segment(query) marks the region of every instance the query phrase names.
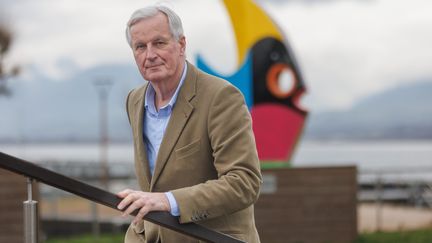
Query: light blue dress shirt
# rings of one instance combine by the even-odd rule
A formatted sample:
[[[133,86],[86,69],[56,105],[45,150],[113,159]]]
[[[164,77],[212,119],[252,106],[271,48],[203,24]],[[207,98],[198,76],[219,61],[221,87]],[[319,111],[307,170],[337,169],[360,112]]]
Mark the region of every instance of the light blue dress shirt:
[[[159,149],[174,106],[180,89],[184,81],[186,75],[187,69],[187,64],[185,63],[183,72],[178,86],[174,94],[168,104],[160,108],[158,112],[154,104],[155,99],[155,91],[150,82],[146,91],[145,96],[145,116],[143,120],[143,138],[146,144],[147,154],[148,156],[149,166],[152,176],[154,173],[155,165]],[[169,201],[171,209],[170,213],[174,216],[179,216],[180,214],[176,200],[171,192],[166,192],[165,194]]]

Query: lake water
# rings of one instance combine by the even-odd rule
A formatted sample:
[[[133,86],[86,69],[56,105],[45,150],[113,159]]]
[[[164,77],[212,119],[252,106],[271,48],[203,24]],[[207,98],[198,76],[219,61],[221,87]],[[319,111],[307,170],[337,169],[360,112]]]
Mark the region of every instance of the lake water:
[[[432,166],[432,141],[369,141],[329,142],[304,141],[299,146],[293,160],[293,164],[297,166],[308,165],[337,165],[354,164],[363,169],[377,169],[381,168],[386,169],[398,168]]]
[[[376,180],[378,176],[383,180],[396,181],[432,181],[432,141],[423,140],[421,141],[354,141],[344,142],[340,141],[328,142],[306,141],[300,144],[293,159],[293,166],[327,166],[356,165],[359,172],[359,181]]]
[[[425,176],[432,178],[432,141],[336,141],[332,142],[310,141],[304,141],[299,144],[292,160],[292,165],[296,167],[309,166],[327,166],[356,165],[361,173],[367,173],[381,171],[388,173],[398,174],[409,173],[412,177],[417,178]],[[95,162],[99,161],[99,144],[28,144],[14,145],[0,144],[0,151],[17,157],[36,162],[51,161]],[[111,144],[108,151],[109,162],[133,163],[133,149],[132,144]]]

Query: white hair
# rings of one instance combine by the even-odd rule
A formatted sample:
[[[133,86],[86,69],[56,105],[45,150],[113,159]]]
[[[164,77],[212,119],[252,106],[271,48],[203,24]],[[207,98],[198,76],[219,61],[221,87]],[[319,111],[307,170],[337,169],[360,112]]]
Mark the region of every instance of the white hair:
[[[154,6],[150,6],[136,10],[131,16],[127,24],[126,33],[126,37],[128,44],[132,47],[130,30],[133,25],[142,20],[145,19],[156,16],[158,13],[162,13],[167,16],[169,25],[170,31],[173,37],[178,41],[184,34],[181,20],[179,16],[175,12],[169,8],[165,6],[156,5]]]

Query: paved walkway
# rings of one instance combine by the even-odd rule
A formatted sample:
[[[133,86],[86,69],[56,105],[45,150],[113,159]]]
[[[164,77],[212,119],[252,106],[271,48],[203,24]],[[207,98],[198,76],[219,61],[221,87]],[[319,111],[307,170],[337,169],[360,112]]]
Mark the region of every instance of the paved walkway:
[[[359,232],[373,232],[378,230],[387,231],[391,231],[408,230],[424,228],[432,226],[432,209],[416,208],[412,207],[388,205],[384,205],[379,209],[376,204],[359,204],[358,209],[358,228]]]

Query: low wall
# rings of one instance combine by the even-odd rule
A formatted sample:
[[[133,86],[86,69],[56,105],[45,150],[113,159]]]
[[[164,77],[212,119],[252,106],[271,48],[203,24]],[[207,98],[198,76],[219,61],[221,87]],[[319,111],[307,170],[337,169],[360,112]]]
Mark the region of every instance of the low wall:
[[[356,167],[300,168],[283,168],[263,170],[264,182],[260,197],[255,206],[255,212],[256,224],[263,243],[334,243],[350,243],[357,237],[357,178]]]
[[[27,200],[26,179],[19,175],[0,169],[0,242],[16,243],[20,243],[24,242],[23,231],[23,201]]]

